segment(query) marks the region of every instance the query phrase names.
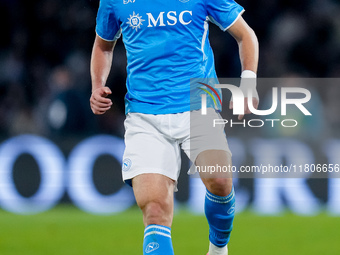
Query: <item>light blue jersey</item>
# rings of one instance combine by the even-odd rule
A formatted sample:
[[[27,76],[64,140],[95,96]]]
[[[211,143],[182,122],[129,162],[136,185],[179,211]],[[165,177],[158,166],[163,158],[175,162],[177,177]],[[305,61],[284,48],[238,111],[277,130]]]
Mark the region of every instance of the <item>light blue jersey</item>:
[[[101,0],[97,18],[96,32],[103,40],[112,41],[118,39],[122,33],[127,55],[127,93],[125,99],[126,112],[136,112],[150,114],[162,114],[177,113],[199,109],[201,100],[199,96],[200,91],[197,89],[197,102],[193,104],[192,99],[190,103],[190,78],[216,78],[213,53],[208,38],[209,21],[216,24],[225,32],[238,18],[243,13],[244,9],[232,0],[127,0]]]

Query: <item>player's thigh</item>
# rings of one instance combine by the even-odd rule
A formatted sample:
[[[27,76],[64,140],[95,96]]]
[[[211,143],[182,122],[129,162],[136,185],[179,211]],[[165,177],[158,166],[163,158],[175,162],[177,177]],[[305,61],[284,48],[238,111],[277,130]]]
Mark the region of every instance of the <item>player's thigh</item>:
[[[202,180],[207,189],[215,195],[224,196],[228,195],[232,189],[232,162],[231,155],[228,151],[222,150],[207,150],[202,152],[198,155],[196,159],[195,164],[201,170],[199,173]]]
[[[197,162],[198,155],[202,154],[205,161],[211,159],[210,161],[215,164],[220,162],[219,157],[212,157],[210,153],[206,153],[206,151],[224,151],[230,154],[227,159],[229,159],[231,155],[226,136],[224,129],[224,125],[217,125],[216,128],[213,124],[214,120],[223,118],[213,108],[207,108],[208,115],[201,115],[200,111],[194,111],[190,112],[190,131],[188,137],[182,142],[181,146],[192,162],[195,163]],[[226,163],[223,160],[222,163]]]
[[[128,115],[125,121],[125,126],[126,130],[125,135],[125,149],[123,157],[123,169],[122,167],[123,180],[129,184],[134,177],[144,174],[159,174],[164,175],[173,180],[177,181],[179,174],[181,162],[180,155],[180,149],[177,141],[168,137],[164,132],[161,127],[166,126],[161,124],[167,120],[167,116],[163,115],[154,115],[133,113]]]
[[[208,166],[208,170],[210,165],[214,168],[210,168],[210,169],[214,169],[216,174],[216,177],[224,177],[229,178],[233,177],[231,171],[226,171],[231,168],[232,164],[232,159],[231,155],[228,151],[224,150],[213,149],[215,150],[206,150],[199,153],[195,161],[195,165],[198,166]],[[212,173],[206,173],[215,177],[214,172],[210,172]],[[201,175],[205,177],[209,177],[208,176],[204,176],[203,172]]]

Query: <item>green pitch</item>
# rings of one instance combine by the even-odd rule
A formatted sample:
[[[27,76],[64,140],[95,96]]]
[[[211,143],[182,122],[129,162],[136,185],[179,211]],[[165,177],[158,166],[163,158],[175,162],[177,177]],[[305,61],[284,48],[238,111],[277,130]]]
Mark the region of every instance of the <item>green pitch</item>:
[[[49,211],[38,215],[24,216],[14,215],[0,210],[0,255],[106,255],[110,254],[131,255],[142,254],[143,225],[141,213],[138,209],[134,208],[122,214],[110,216],[96,216],[85,213],[72,206],[59,206]],[[295,255],[317,255],[321,254],[328,255],[340,255],[340,218],[331,217],[324,214],[314,217],[301,217],[289,214],[277,217],[263,217],[247,212],[236,216],[234,223],[234,229],[229,247],[229,255]],[[175,216],[172,232],[174,248],[176,255],[205,255],[208,247],[208,226],[203,216],[192,215],[184,210],[180,210]]]

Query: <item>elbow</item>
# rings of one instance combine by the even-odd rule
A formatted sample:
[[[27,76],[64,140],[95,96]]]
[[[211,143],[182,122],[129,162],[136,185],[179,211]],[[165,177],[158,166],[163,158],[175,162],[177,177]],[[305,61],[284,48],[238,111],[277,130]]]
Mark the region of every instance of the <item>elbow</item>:
[[[257,36],[255,32],[252,28],[248,26],[243,35],[240,39],[240,41],[245,42],[245,41],[250,42],[256,47],[258,47],[259,44]]]
[[[242,34],[238,39],[237,37],[237,41],[240,46],[242,45],[248,47],[252,47],[250,48],[256,49],[257,52],[259,48],[259,44],[258,39],[255,32],[252,28],[248,27],[247,28]]]

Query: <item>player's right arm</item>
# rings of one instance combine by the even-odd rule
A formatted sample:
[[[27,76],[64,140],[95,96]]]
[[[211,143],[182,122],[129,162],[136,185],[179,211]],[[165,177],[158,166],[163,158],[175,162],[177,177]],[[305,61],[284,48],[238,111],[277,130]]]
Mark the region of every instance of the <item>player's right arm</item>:
[[[92,93],[90,101],[91,108],[94,114],[103,114],[111,108],[112,102],[107,96],[112,93],[110,89],[105,86],[107,79],[111,69],[113,53],[114,47],[117,41],[108,41],[104,40],[97,35],[94,44],[92,52],[91,63],[91,73],[92,89]]]

